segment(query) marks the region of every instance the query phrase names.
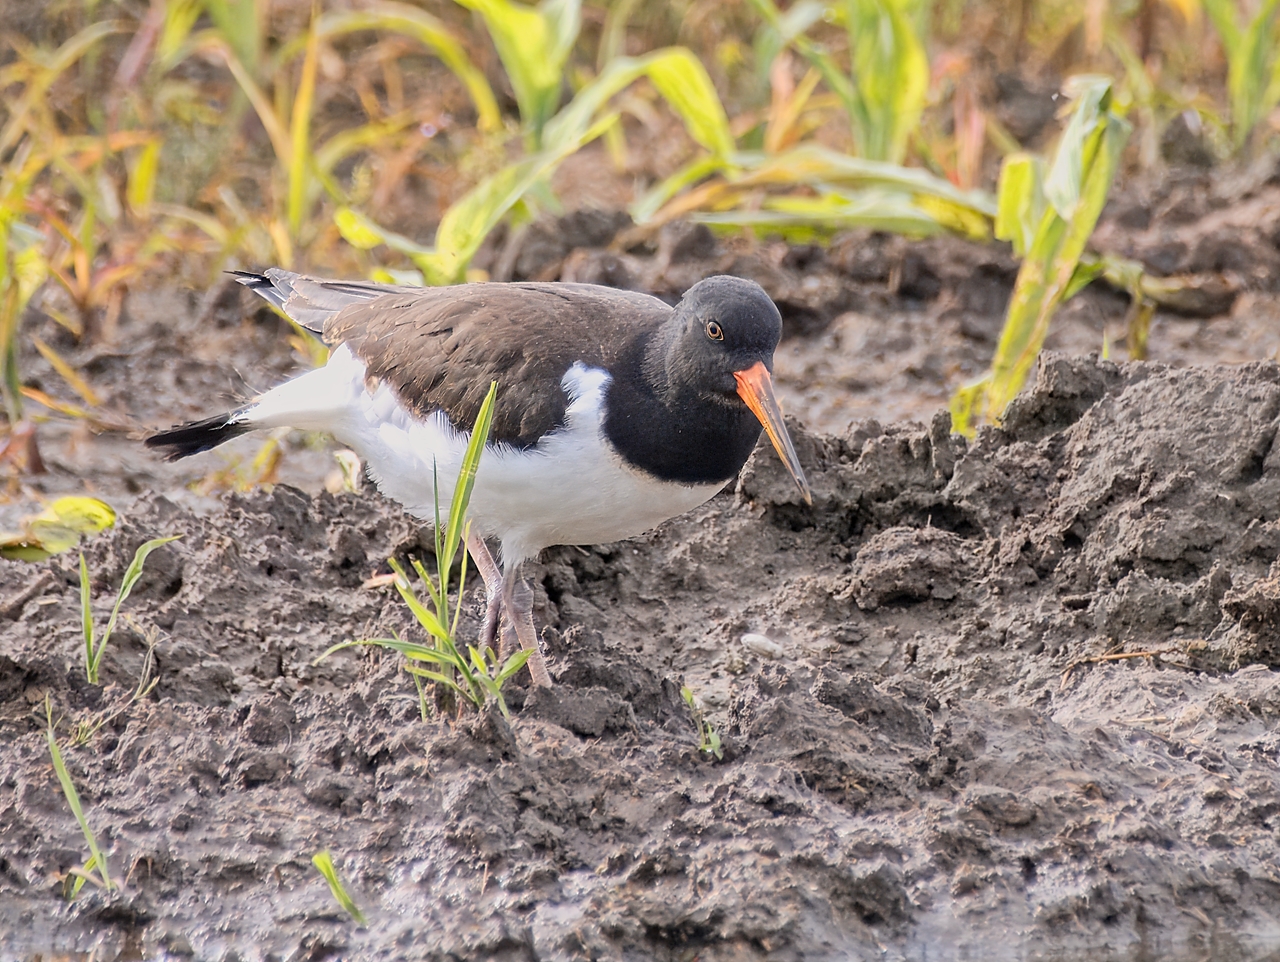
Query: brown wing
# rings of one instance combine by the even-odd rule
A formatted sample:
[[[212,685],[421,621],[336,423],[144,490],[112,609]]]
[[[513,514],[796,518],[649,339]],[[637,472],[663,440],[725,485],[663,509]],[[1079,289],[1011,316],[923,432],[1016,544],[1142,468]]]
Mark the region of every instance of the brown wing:
[[[394,290],[366,300],[351,290],[352,301],[324,322],[323,337],[330,345],[345,344],[366,364],[368,376],[388,382],[405,405],[422,416],[441,409],[455,426],[466,429],[472,425],[492,381],[498,382],[498,396],[490,438],[519,446],[533,445],[540,437],[563,424],[568,400],[559,382],[575,361],[591,366],[608,366],[636,343],[637,336],[662,324],[672,309],[656,297],[590,285],[478,283],[439,288]]]

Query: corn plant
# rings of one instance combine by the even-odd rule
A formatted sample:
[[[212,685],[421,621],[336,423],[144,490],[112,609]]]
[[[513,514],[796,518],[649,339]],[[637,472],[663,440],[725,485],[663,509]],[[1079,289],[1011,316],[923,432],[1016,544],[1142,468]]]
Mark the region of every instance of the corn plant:
[[[1231,120],[1234,143],[1237,149],[1243,148],[1257,124],[1280,102],[1280,60],[1276,55],[1275,19],[1280,0],[1262,0],[1251,18],[1246,15],[1242,24],[1237,0],[1200,0],[1221,39],[1228,63],[1228,90],[1231,106]]]
[[[365,916],[348,893],[339,876],[333,862],[331,853],[327,849],[312,856],[312,862],[328,884],[332,894],[341,907],[358,923],[362,926],[366,925],[367,921]]]
[[[108,892],[113,891],[117,886],[111,878],[107,860],[85,815],[79,794],[67,768],[57,741],[50,699],[46,695],[46,738],[53,765],[68,805],[81,829],[90,852],[90,858],[82,868],[69,870],[63,893],[70,900],[77,896],[86,880]]]
[[[928,89],[929,66],[918,24],[928,19],[930,0],[846,0],[824,3],[802,0],[782,14],[771,0],[751,0],[777,38],[774,46],[793,45],[818,71],[845,108],[858,154],[867,159],[900,164],[905,158],[909,139],[919,124]],[[816,22],[825,20],[845,27],[850,65],[846,72],[821,45],[804,35]]]
[[[1023,385],[1039,353],[1057,307],[1099,274],[1098,261],[1085,261],[1085,247],[1105,203],[1131,126],[1111,110],[1112,81],[1099,77],[1079,77],[1072,86],[1076,104],[1047,172],[1041,159],[1024,154],[1007,157],[1001,173],[995,235],[1010,242],[1021,262],[1002,333],[988,374],[958,390],[951,400],[953,430],[972,435],[981,421],[997,421]]]
[[[170,536],[147,541],[139,547],[125,572],[113,609],[101,636],[97,635],[92,607],[90,578],[86,561],[82,551],[79,557],[80,589],[86,673],[89,684],[98,684],[101,664],[106,648],[117,623],[121,607],[142,575],[144,564],[150,553],[158,547],[176,540],[182,536]]]
[[[581,26],[581,0],[544,0],[536,8],[507,0],[456,0],[462,5],[477,12],[482,17],[512,86],[522,120],[526,149],[536,151],[542,149],[543,131],[559,106],[565,64],[577,39]]]
[[[411,564],[428,596],[425,603],[417,593],[403,567],[394,559],[389,559],[398,592],[429,639],[424,645],[397,637],[343,642],[328,649],[317,662],[337,651],[356,646],[376,646],[397,651],[407,659],[406,670],[413,675],[418,689],[423,720],[429,715],[422,679],[438,684],[479,709],[492,699],[505,716],[509,713],[502,691],[504,684],[522,668],[532,652],[522,649],[500,664],[493,650],[469,645],[464,653],[455,641],[466,587],[467,557],[464,547],[470,528],[466,515],[480,458],[491,426],[497,386],[493,383],[475,422],[454,492],[447,520],[442,525],[437,501],[434,531],[436,566],[434,577],[417,558]],[[454,561],[462,550],[456,602],[450,603],[448,587]]]
[[[419,41],[458,76],[473,98],[481,131],[494,131],[502,126],[495,96],[480,70],[472,63],[461,40],[443,23],[424,11],[400,2],[375,2],[358,11],[315,12],[308,33],[283,45],[273,57],[246,61],[249,37],[230,30],[224,17],[214,16],[215,27],[186,36],[195,22],[188,8],[176,19],[169,38],[161,44],[162,64],[169,67],[195,53],[222,61],[266,130],[276,161],[276,210],[268,215],[257,230],[265,232],[277,262],[291,264],[296,246],[318,231],[309,228],[308,217],[322,196],[327,195],[340,205],[350,200],[332,174],[337,165],[354,153],[387,143],[418,122],[409,112],[338,131],[322,143],[313,142],[312,121],[316,103],[320,45],[356,31],[392,32]],[[165,213],[190,221],[221,243],[235,242],[220,222],[209,223],[194,212],[177,209],[161,209]],[[300,56],[302,61],[296,86],[290,84],[289,69]],[[233,215],[238,215],[235,197],[222,196]],[[248,0],[240,0],[240,7],[252,7]]]
[[[542,125],[537,141],[541,149],[486,178],[444,213],[433,245],[426,247],[385,229],[351,208],[339,209],[334,220],[347,242],[364,250],[382,243],[410,258],[427,284],[450,284],[461,280],[471,259],[488,232],[537,186],[544,183],[564,159],[601,135],[618,121],[618,113],[607,111],[610,99],[643,77],[648,79],[680,117],[691,137],[712,160],[711,169],[731,168],[734,140],[724,108],[701,62],[685,47],[671,47],[638,57],[619,57],[609,62],[597,77],[580,89],[571,101]]]

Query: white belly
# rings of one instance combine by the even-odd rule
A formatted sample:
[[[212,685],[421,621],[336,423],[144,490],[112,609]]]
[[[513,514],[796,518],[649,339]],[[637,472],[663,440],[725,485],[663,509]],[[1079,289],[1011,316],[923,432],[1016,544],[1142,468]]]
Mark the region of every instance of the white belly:
[[[500,539],[505,562],[531,557],[549,545],[611,542],[639,534],[712,498],[727,482],[688,486],[659,481],[630,467],[607,446],[602,429],[604,391],[609,379],[607,372],[575,364],[560,381],[570,401],[564,426],[523,451],[503,444],[487,444],[478,469],[469,511],[474,527],[483,535]],[[325,367],[300,376],[264,394],[245,416],[259,427],[287,426],[328,432],[360,454],[381,491],[422,520],[434,521],[438,497],[441,517],[447,514],[470,433],[458,432],[441,411],[422,421],[405,409],[384,382],[371,393],[365,388],[365,366],[344,345],[336,349]]]

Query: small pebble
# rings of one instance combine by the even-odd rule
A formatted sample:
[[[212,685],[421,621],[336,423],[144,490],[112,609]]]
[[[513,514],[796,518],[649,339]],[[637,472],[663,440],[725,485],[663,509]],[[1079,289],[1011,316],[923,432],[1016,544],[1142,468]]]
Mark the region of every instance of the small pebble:
[[[761,633],[748,633],[743,635],[741,641],[743,646],[749,651],[761,657],[773,660],[783,657],[784,653],[784,647]]]

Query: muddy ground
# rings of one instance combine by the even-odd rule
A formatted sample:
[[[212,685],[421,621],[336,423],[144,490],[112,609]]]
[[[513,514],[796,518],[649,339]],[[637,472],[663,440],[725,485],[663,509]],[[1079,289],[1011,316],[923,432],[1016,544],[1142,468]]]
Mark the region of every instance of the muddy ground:
[[[699,510],[629,543],[551,550],[530,570],[556,689],[509,692],[513,712],[420,720],[413,686],[393,656],[363,649],[315,661],[334,642],[412,629],[389,590],[361,586],[388,558],[426,553],[426,535],[375,493],[325,493],[332,456],[313,439],[293,436],[275,489],[202,496],[184,486],[225,464],[218,453],[170,467],[146,456],[126,434],[50,422],[41,435],[50,470],[0,511],[8,522],[40,492],[93,489],[123,509],[121,525],[85,548],[103,614],[136,545],[160,534],[184,537],[153,554],[104,663],[105,689],[84,683],[75,562],[0,565],[0,957],[79,952],[98,958],[675,959],[1259,959],[1280,954],[1280,366],[1276,367],[1280,189],[1257,170],[1222,178],[1191,172],[1180,195],[1127,186],[1109,210],[1098,244],[1227,292],[1194,316],[1158,314],[1148,363],[1119,365],[1085,356],[1123,333],[1124,297],[1093,287],[1063,312],[1033,388],[971,445],[952,435],[941,405],[950,389],[989,358],[1016,265],[1000,247],[850,234],[826,250],[724,240],[683,225],[623,250],[616,217],[592,213],[489,243],[484,266],[495,275],[604,281],[674,296],[703,274],[731,270],[763,281],[788,322],[777,371],[815,503],[804,507],[770,449],[759,449],[735,486]],[[36,309],[26,323],[80,362],[122,427],[170,424],[274,383],[299,365],[284,328],[231,287],[202,296],[163,286],[132,293],[113,342],[82,357]],[[61,899],[62,875],[88,856],[50,765],[43,731],[44,696],[52,696],[72,773],[124,891]],[[361,929],[343,914],[309,860],[328,848],[370,923]],[[725,743],[723,760],[703,754],[679,685],[690,685]],[[154,629],[157,688],[131,704]],[[57,394],[57,376],[29,357],[32,383]],[[82,747],[69,746],[76,723],[103,723]],[[473,593],[463,634],[476,631],[481,599]]]

